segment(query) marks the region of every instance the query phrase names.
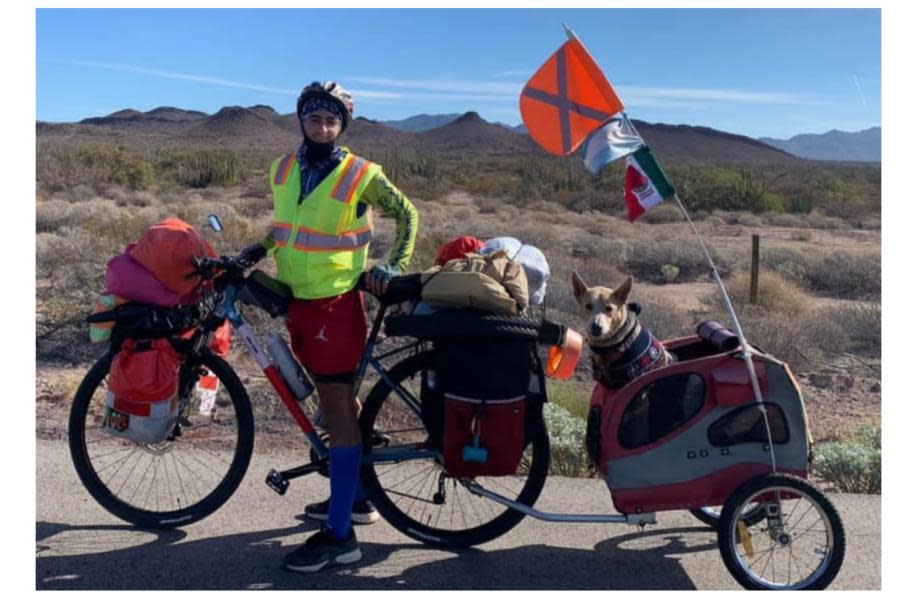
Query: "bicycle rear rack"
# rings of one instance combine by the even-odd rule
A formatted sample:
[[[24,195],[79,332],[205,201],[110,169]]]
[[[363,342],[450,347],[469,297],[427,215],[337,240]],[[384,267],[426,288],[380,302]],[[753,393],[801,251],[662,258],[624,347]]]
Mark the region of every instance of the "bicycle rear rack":
[[[597,514],[578,514],[550,513],[538,510],[485,489],[478,484],[471,481],[465,484],[468,490],[474,494],[488,499],[540,520],[554,522],[601,523],[621,523],[637,525],[642,527],[649,524],[656,524],[656,515],[653,511],[649,513],[605,515]]]

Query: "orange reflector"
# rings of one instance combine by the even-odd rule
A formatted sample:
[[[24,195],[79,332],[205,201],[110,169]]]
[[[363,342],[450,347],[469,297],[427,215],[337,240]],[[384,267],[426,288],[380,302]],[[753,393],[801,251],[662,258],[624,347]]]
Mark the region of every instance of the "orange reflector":
[[[548,377],[563,380],[567,380],[571,378],[575,371],[580,358],[583,341],[582,336],[567,327],[565,339],[562,346],[552,346],[549,351],[545,372]]]
[[[563,156],[573,153],[589,135],[615,114],[625,109],[623,104],[599,67],[586,49],[576,38],[566,42],[544,63],[526,84],[520,95],[520,112],[524,123],[531,137],[543,148],[552,154]]]

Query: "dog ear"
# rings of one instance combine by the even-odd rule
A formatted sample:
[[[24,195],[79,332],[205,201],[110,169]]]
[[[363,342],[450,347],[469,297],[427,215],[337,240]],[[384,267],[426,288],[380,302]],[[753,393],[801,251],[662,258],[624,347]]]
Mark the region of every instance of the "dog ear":
[[[573,292],[576,299],[581,298],[587,290],[587,286],[577,271],[573,270],[572,273],[572,280]]]
[[[631,276],[628,276],[624,283],[611,294],[611,298],[615,299],[618,304],[625,304],[631,291],[633,280]]]

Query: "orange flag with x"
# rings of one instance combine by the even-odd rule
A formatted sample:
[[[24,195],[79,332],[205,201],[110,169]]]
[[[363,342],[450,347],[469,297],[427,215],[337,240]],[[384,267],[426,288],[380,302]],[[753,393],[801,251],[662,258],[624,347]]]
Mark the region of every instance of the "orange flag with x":
[[[611,117],[625,108],[599,67],[577,38],[573,38],[561,46],[538,70],[527,83],[520,96],[520,110],[523,121],[531,137],[548,152],[557,155],[568,155],[575,151],[587,137]]]

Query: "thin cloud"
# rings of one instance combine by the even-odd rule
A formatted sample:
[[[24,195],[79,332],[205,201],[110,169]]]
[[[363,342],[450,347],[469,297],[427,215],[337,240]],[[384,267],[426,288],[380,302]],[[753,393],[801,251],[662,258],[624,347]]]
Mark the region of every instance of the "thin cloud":
[[[693,88],[665,88],[634,86],[617,86],[617,90],[634,101],[645,100],[680,100],[714,102],[731,102],[755,104],[772,104],[807,105],[822,104],[816,98],[808,95],[791,93]]]
[[[515,82],[444,79],[400,79],[385,77],[346,77],[346,81],[387,89],[357,89],[352,92],[360,98],[372,101],[436,100],[448,101],[516,102],[524,84]],[[729,102],[757,104],[813,105],[822,103],[811,96],[790,93],[694,88],[666,88],[623,85],[616,88],[630,106],[676,107],[700,110],[707,108],[709,102]],[[73,60],[59,60],[54,63],[133,73],[167,79],[186,81],[274,94],[296,96],[297,90],[203,75],[185,73],[126,64]],[[858,79],[854,74],[854,81],[865,106],[865,101]],[[513,75],[527,72],[510,70],[502,73]]]
[[[857,76],[853,73],[852,77],[859,94],[861,100],[864,108],[867,108],[867,104],[866,99],[863,93],[860,82]]]
[[[290,95],[297,95],[297,90],[269,86],[214,77],[147,68],[138,66],[112,63],[71,60],[52,61],[52,62],[77,66],[89,67],[133,73],[168,79],[180,80],[241,89],[245,89],[267,93]]]
[[[522,84],[488,81],[446,79],[442,80],[430,79],[399,79],[384,77],[347,77],[346,80],[364,84],[393,88],[411,89],[438,92],[446,92],[458,94],[475,94],[479,96],[497,96],[517,98],[522,88]]]
[[[615,88],[634,105],[653,106],[676,106],[705,108],[707,102],[729,102],[757,104],[814,105],[822,103],[817,98],[804,94],[777,92],[701,88],[668,88],[622,85]],[[447,79],[399,79],[384,77],[351,77],[346,80],[374,86],[415,90],[450,92],[466,94],[471,93],[496,97],[498,99],[517,99],[525,83]]]

